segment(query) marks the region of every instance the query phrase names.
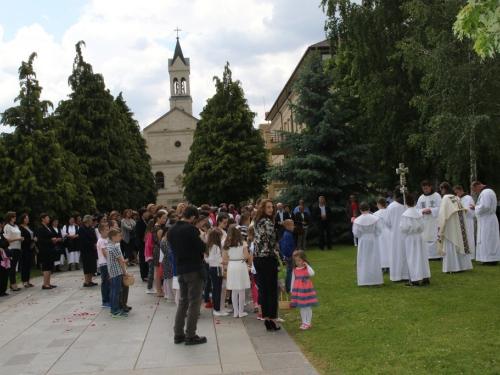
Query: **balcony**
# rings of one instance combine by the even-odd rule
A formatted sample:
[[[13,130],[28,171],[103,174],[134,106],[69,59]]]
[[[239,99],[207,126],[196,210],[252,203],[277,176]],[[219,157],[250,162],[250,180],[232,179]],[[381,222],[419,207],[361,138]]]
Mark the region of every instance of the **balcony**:
[[[286,155],[290,153],[291,149],[289,148],[282,148],[279,144],[285,140],[286,140],[286,136],[279,132],[273,131],[271,132],[270,133],[270,139],[269,137],[270,143],[269,148],[271,151],[272,155]]]

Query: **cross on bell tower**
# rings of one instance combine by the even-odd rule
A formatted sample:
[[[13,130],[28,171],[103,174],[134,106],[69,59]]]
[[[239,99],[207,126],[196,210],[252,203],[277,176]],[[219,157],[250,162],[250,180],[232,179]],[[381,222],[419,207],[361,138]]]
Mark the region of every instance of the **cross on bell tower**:
[[[177,27],[174,31],[178,34],[177,35],[176,39],[178,40],[179,38],[179,32],[182,31],[182,30]]]

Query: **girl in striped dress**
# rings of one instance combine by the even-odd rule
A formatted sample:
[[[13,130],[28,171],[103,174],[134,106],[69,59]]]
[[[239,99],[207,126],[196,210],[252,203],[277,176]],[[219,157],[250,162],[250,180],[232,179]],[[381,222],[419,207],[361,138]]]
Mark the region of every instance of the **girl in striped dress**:
[[[291,307],[300,307],[300,310],[302,321],[301,329],[305,330],[311,328],[312,312],[311,306],[317,306],[318,303],[315,291],[309,277],[314,275],[314,270],[310,267],[305,251],[299,250],[293,254],[294,262],[294,266],[292,278],[292,288]]]

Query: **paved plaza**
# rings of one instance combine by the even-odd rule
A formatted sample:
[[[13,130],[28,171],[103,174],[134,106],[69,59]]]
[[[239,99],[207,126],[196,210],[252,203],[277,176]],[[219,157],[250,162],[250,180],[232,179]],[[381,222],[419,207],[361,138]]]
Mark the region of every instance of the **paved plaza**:
[[[174,304],[145,292],[145,285],[136,273],[136,284],[130,288],[129,304],[133,309],[127,318],[115,319],[109,317],[109,308],[101,308],[100,287],[84,288],[82,270],[53,274],[52,281],[58,288],[50,290],[42,290],[41,277],[32,281],[35,287],[16,292],[9,292],[11,296],[0,299],[0,374],[97,374],[144,375],[163,374],[178,375],[197,374],[318,374],[283,328],[277,332],[266,332],[263,323],[251,312],[245,320],[231,317],[213,318],[212,309],[202,309],[198,326],[198,333],[207,337],[209,343],[195,346],[177,345],[173,344],[173,326],[176,309]],[[129,270],[138,273],[137,266]],[[101,283],[96,276],[93,281]]]

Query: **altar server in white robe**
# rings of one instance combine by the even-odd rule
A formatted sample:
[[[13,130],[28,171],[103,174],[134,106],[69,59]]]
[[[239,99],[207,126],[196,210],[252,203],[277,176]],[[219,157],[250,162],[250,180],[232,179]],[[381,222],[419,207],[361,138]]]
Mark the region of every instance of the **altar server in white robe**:
[[[353,235],[358,238],[357,255],[357,276],[358,286],[378,285],[383,284],[383,274],[380,261],[380,256],[378,240],[377,238],[382,231],[382,227],[380,218],[370,213],[370,207],[366,202],[362,202],[358,207],[362,214],[355,219],[353,225]]]
[[[443,256],[442,272],[447,273],[460,272],[472,269],[472,265],[470,255],[470,245],[468,233],[468,228],[466,220],[466,210],[463,206],[459,197],[454,195],[450,185],[446,181],[440,185],[440,189],[443,196],[438,215],[438,239],[437,243],[438,253]]]
[[[405,248],[405,234],[400,229],[400,223],[402,215],[406,209],[403,202],[403,197],[399,185],[395,191],[395,200],[387,207],[384,220],[385,223],[391,232],[390,270],[390,280],[396,282],[409,279],[408,274],[408,266]]]
[[[457,184],[453,189],[456,195],[460,197],[462,205],[467,211],[466,214],[466,218],[468,230],[469,240],[470,255],[471,259],[475,259],[475,247],[476,249],[475,240],[475,210],[471,209],[470,210],[470,206],[475,204],[474,200],[470,195],[466,194],[462,186]]]
[[[419,198],[416,205],[416,209],[423,214],[423,217],[425,226],[423,236],[428,253],[428,259],[439,259],[442,257],[438,254],[436,245],[437,235],[437,220],[439,205],[441,201],[441,197],[439,193],[435,192],[429,181],[426,180],[421,183],[423,193]]]
[[[427,248],[424,243],[423,236],[425,225],[423,214],[415,208],[415,199],[413,195],[408,195],[406,202],[408,208],[403,214],[401,219],[400,230],[406,235],[405,246],[409,270],[410,282],[404,285],[410,287],[430,284],[430,271]]]
[[[479,181],[476,181],[471,184],[471,190],[479,194],[476,205],[471,205],[470,208],[475,210],[477,221],[477,237],[476,260],[483,262],[483,265],[496,265],[500,260],[500,247],[499,224],[496,215],[497,199],[494,191]]]
[[[388,270],[390,266],[391,233],[390,229],[386,225],[384,220],[385,218],[387,202],[385,197],[378,197],[377,203],[378,211],[375,212],[374,215],[380,218],[380,222],[382,227],[382,233],[377,237],[379,246],[381,267],[384,269]]]

